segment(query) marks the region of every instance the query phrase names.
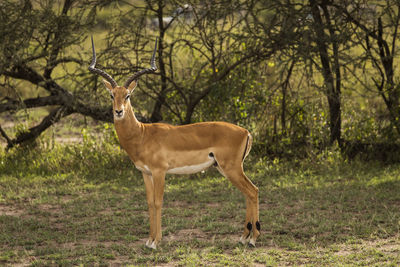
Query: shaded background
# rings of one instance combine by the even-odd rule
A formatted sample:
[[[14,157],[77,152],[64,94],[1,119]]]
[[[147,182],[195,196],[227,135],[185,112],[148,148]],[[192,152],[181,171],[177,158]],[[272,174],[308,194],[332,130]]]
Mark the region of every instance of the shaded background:
[[[3,144],[9,148],[19,144],[29,143],[47,133],[53,138],[63,135],[57,142],[73,140],[83,125],[112,122],[111,105],[108,95],[99,78],[88,72],[87,68],[91,58],[90,35],[94,35],[98,56],[98,66],[110,73],[120,85],[135,71],[148,67],[155,38],[159,38],[157,57],[158,73],[141,78],[132,99],[133,105],[141,122],[163,121],[175,124],[214,120],[229,121],[249,129],[255,137],[254,151],[262,156],[296,158],[313,155],[333,145],[349,158],[358,157],[388,161],[398,161],[400,78],[397,71],[400,6],[399,1],[258,1],[152,1],[148,0],[136,1],[73,1],[13,1],[5,0],[0,3],[0,130]]]

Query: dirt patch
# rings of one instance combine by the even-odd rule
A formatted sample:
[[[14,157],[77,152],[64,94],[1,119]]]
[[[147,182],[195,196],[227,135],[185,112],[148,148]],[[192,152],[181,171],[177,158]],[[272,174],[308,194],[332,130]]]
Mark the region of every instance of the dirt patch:
[[[210,239],[207,235],[206,233],[199,229],[183,229],[173,233],[171,233],[163,239],[164,240],[167,242],[176,241],[187,241],[195,238],[198,239],[208,240]]]
[[[73,201],[77,198],[76,196],[66,195],[65,196],[59,197],[60,203],[65,204],[69,203],[69,202]]]
[[[112,215],[114,214],[114,210],[111,209],[111,208],[107,208],[99,212],[100,215],[109,216],[107,215]]]
[[[118,242],[110,241],[105,241],[87,240],[81,240],[75,244],[77,245],[81,245],[85,247],[93,247],[102,246],[108,248],[115,244],[118,244]]]
[[[166,208],[170,208],[183,207],[181,208],[194,207],[188,203],[184,201],[171,201],[166,203],[165,202],[165,206]]]
[[[100,241],[88,239],[83,239],[85,240],[81,240],[74,242],[67,242],[59,244],[54,244],[54,246],[57,246],[66,249],[75,249],[75,248],[80,246],[87,247],[96,247],[100,246],[103,247],[108,248],[114,245],[114,244],[118,244],[122,242],[114,241]]]
[[[345,250],[341,250],[335,253],[336,256],[345,257],[353,253],[353,252],[352,250],[348,250],[344,249]]]
[[[361,251],[363,251],[371,249],[375,249],[385,254],[398,255],[399,255],[400,251],[400,236],[397,236],[387,239],[367,240],[363,241],[359,244],[354,245],[343,245],[338,252],[335,253],[335,255],[340,256],[348,256],[352,254],[356,254],[360,252]]]
[[[50,221],[54,222],[58,220],[59,218],[64,216],[64,214],[63,210],[59,205],[45,204],[39,204],[36,208],[42,211],[49,213],[49,217]]]
[[[221,204],[217,202],[213,202],[215,203],[208,203],[207,202],[206,207],[211,208],[217,208],[221,207]]]
[[[39,204],[38,207],[38,209],[45,211],[52,212],[57,211],[55,212],[61,211],[60,207],[56,206],[58,205],[46,204]]]
[[[366,241],[365,244],[368,248],[375,248],[385,253],[396,255],[399,255],[400,253],[400,236],[396,236],[398,237],[388,239],[386,240],[382,240],[382,239],[374,241]]]
[[[24,212],[24,210],[15,208],[15,207],[8,206],[4,205],[0,205],[0,215],[7,216],[11,216],[20,217]]]

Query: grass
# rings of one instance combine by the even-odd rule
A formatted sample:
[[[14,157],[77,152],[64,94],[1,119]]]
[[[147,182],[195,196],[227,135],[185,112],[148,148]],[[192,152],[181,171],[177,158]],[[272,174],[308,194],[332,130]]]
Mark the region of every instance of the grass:
[[[228,181],[212,169],[203,174],[187,176],[168,176],[163,209],[163,240],[157,252],[144,247],[149,228],[144,187],[140,173],[135,170],[123,152],[112,142],[96,140],[89,136],[84,136],[84,143],[65,146],[52,146],[42,144],[37,147],[3,152],[0,157],[0,264],[41,266],[56,265],[169,265],[192,266],[206,265],[221,266],[254,266],[307,265],[322,266],[355,265],[398,266],[400,262],[400,165],[387,165],[357,162],[347,163],[337,159],[332,154],[315,164],[310,161],[285,162],[257,160],[254,156],[246,165],[247,174],[260,189],[260,217],[262,233],[254,249],[239,245],[237,241],[242,231],[245,213],[244,197]]]

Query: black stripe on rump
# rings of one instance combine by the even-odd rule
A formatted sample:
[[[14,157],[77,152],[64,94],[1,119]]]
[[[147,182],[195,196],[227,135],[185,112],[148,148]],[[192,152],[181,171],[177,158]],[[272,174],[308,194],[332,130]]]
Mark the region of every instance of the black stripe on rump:
[[[249,138],[250,138],[248,134],[246,144],[244,152],[242,159],[243,162],[244,160],[246,155],[247,149],[249,142]]]

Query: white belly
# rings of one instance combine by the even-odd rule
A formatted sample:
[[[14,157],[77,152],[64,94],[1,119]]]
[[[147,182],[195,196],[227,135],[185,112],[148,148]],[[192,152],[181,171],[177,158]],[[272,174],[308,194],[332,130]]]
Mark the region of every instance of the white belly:
[[[180,167],[172,168],[168,170],[167,171],[168,174],[191,174],[199,172],[204,170],[211,166],[215,162],[214,158],[210,158],[209,160],[203,163],[195,165],[184,166]]]

